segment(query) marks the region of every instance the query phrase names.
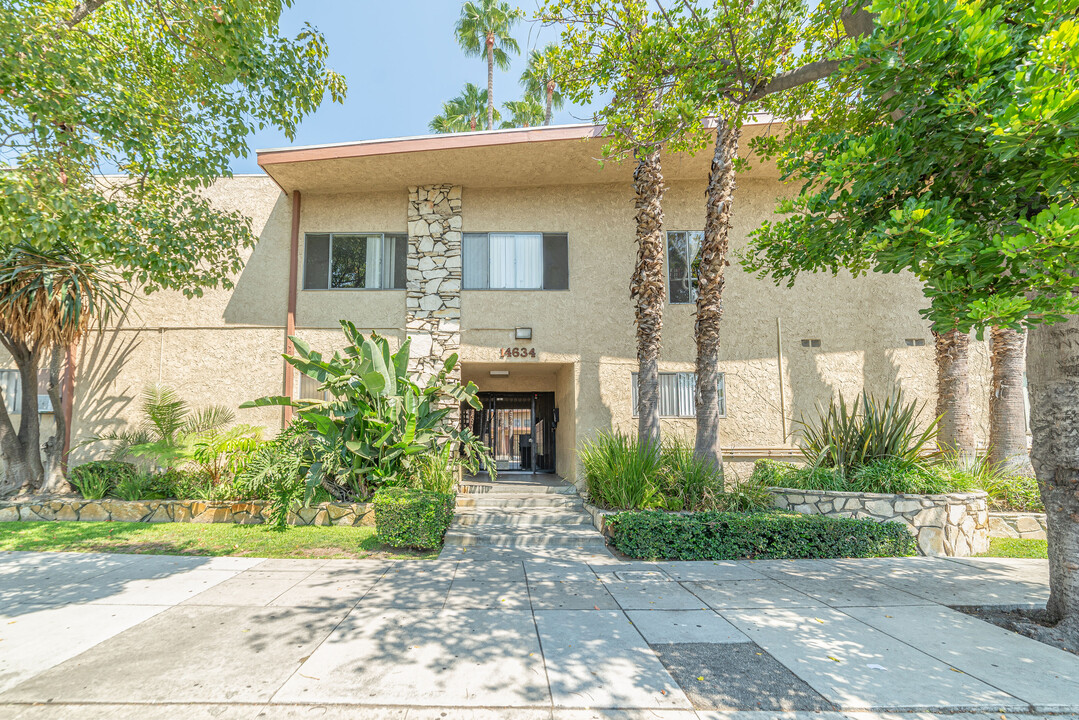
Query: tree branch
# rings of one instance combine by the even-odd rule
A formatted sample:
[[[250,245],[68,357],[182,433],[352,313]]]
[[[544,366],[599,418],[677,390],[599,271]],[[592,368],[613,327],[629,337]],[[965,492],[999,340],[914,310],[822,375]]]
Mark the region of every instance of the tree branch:
[[[72,28],[81,22],[87,17],[106,3],[109,0],[84,0],[75,7],[70,18],[64,23],[68,28]]]
[[[765,82],[758,83],[746,97],[745,102],[758,100],[768,95],[789,90],[799,86],[826,78],[835,73],[843,60],[820,60],[780,74]]]

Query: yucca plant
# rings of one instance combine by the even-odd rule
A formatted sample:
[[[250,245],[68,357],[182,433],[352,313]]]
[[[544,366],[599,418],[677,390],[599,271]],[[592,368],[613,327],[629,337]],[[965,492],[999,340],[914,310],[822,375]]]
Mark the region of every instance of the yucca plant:
[[[924,404],[905,402],[901,390],[897,390],[882,402],[864,390],[853,405],[849,406],[841,394],[827,408],[817,407],[817,417],[809,421],[802,419],[798,421],[802,434],[801,452],[810,466],[834,468],[843,475],[874,461],[891,458],[913,461],[921,459],[927,447],[936,440],[939,418],[933,419],[923,430],[919,430]]]

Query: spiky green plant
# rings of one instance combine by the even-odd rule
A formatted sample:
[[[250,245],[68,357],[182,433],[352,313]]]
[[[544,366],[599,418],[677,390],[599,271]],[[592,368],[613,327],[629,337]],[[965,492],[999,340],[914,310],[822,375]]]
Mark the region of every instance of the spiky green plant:
[[[589,496],[596,504],[610,508],[643,509],[659,507],[665,503],[661,490],[663,462],[661,447],[655,443],[641,443],[635,438],[620,432],[599,434],[583,443],[578,452],[584,470]]]
[[[826,408],[817,407],[817,417],[808,421],[804,418],[798,421],[802,437],[801,452],[810,466],[833,468],[844,476],[856,469],[875,461],[890,458],[918,461],[937,437],[939,418],[933,419],[921,430],[923,404],[905,402],[901,390],[897,390],[882,402],[864,390],[853,405],[848,406],[842,394]]]

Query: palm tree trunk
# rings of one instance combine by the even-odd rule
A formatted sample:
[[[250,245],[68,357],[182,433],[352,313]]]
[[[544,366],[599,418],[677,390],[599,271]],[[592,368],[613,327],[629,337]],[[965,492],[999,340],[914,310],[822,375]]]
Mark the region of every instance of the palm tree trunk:
[[[1071,316],[1063,323],[1033,326],[1029,331],[1026,365],[1031,407],[1031,428],[1033,439],[1031,458],[1038,481],[1047,516],[1050,589],[1047,611],[1050,620],[1058,622],[1053,634],[1067,638],[1073,648],[1079,641],[1079,537],[1079,316]]]
[[[665,192],[658,149],[640,149],[637,154],[637,165],[634,175],[636,203],[637,262],[631,283],[630,294],[636,301],[635,311],[638,367],[638,387],[639,441],[643,444],[660,442],[659,374],[658,365],[665,294],[664,269],[664,249],[662,199]]]
[[[975,448],[969,382],[969,334],[954,329],[945,333],[934,332],[938,377],[936,415],[941,418],[939,427],[938,444],[942,449],[947,448],[964,455],[973,455]]]
[[[736,181],[734,165],[741,129],[719,116],[716,143],[708,182],[705,228],[700,254],[695,320],[696,362],[696,423],[695,456],[722,471],[722,454],[719,441],[719,422],[718,373],[723,293],[729,246],[729,232]]]
[[[1028,453],[1026,407],[1023,384],[1025,368],[1025,352],[1026,336],[1021,332],[1006,328],[993,327],[991,331],[992,384],[989,401],[989,459],[993,464],[1008,468],[1009,472],[1031,476],[1033,472]]]
[[[494,114],[493,83],[493,65],[494,65],[493,52],[494,36],[488,32],[486,39],[486,48],[488,69],[487,86],[487,97],[488,101],[487,114],[487,130],[493,130]]]
[[[550,125],[552,121],[553,100],[554,82],[549,80],[546,84],[546,93],[545,118],[544,125]]]

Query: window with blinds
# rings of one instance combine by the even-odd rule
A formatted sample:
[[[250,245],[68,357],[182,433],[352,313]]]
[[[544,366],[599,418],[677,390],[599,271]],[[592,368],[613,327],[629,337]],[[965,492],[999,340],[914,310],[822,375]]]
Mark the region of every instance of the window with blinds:
[[[21,403],[21,378],[18,370],[12,369],[0,369],[0,392],[2,392],[6,407],[9,414],[15,414],[20,413]]]
[[[357,234],[333,233],[309,234],[305,236],[304,270],[304,290],[327,289],[404,289],[406,285],[406,272],[408,248],[407,236],[403,234],[383,234],[379,233]]]
[[[696,374],[692,372],[659,373],[659,396],[661,417],[695,417]],[[631,382],[631,399],[634,417],[638,416],[639,403],[638,394],[638,373],[633,372]],[[726,416],[725,389],[725,381],[724,374],[720,373],[718,377],[718,402],[721,416]]]
[[[463,289],[527,289],[568,290],[568,235],[556,233],[493,233],[466,233],[463,237]]]

